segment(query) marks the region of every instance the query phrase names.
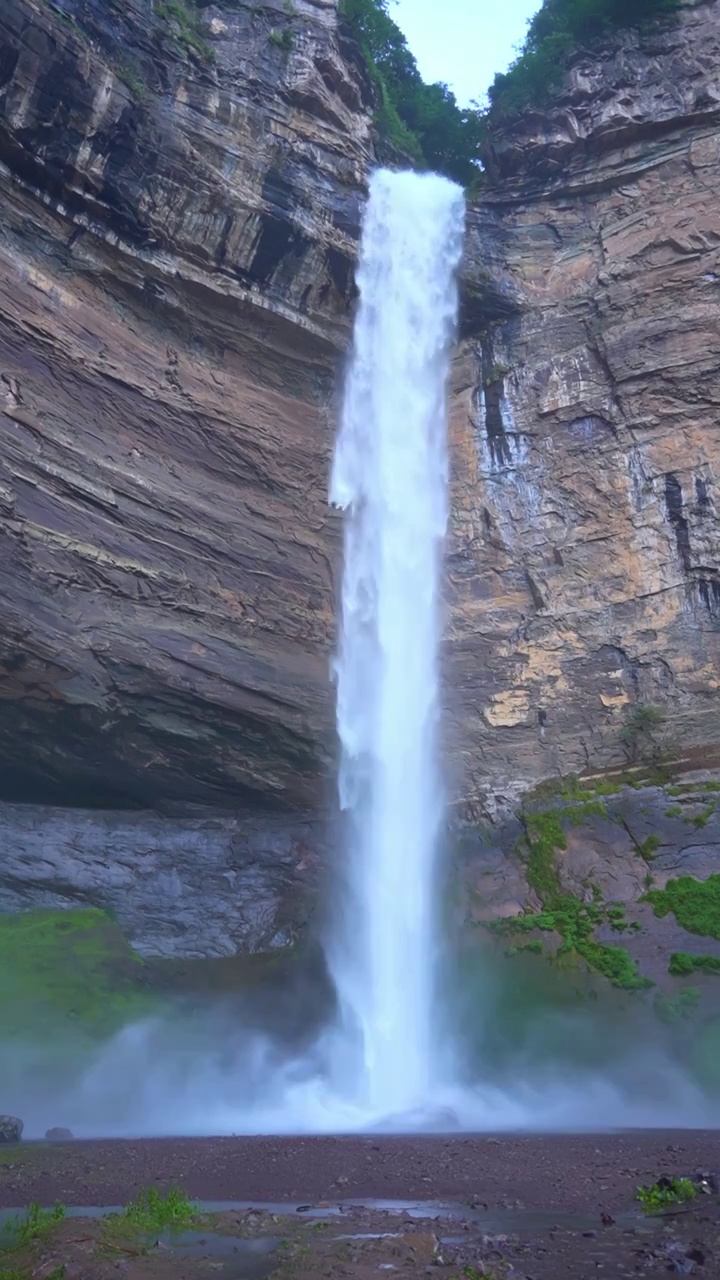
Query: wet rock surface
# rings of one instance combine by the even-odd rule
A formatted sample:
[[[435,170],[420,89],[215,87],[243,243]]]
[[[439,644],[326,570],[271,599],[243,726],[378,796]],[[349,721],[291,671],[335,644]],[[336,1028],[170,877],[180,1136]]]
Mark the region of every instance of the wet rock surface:
[[[0,1143],[7,1144],[13,1144],[17,1143],[21,1140],[24,1127],[23,1121],[16,1117],[8,1115],[0,1115]]]
[[[198,817],[163,817],[151,812],[94,812],[0,804],[0,843],[4,849],[0,877],[0,911],[99,907],[112,913],[135,949],[143,955],[180,958],[219,957],[289,948],[304,933],[317,891],[318,876],[329,832],[311,820],[291,822],[280,818],[255,819],[214,813]]]

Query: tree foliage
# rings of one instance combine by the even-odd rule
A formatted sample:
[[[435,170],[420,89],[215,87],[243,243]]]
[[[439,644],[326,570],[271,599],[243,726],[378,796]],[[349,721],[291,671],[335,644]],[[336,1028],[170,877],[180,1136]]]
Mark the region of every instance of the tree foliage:
[[[506,73],[498,73],[488,92],[491,119],[514,114],[527,106],[541,104],[562,78],[564,59],[570,50],[583,42],[600,38],[615,30],[639,27],[678,10],[680,0],[544,0],[542,6],[529,24],[527,36],[520,55]]]
[[[381,142],[402,153],[417,164],[445,174],[464,185],[470,185],[478,176],[477,161],[483,121],[479,111],[459,108],[453,93],[444,83],[425,84],[404,36],[388,12],[389,0],[341,0],[341,12],[356,34],[365,56],[377,89],[379,102],[375,120]]]

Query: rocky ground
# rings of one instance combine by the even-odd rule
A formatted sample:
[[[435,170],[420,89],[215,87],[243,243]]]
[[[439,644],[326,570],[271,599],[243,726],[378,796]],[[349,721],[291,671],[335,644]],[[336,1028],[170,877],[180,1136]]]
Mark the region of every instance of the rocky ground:
[[[217,1139],[7,1146],[0,1161],[0,1207],[25,1207],[34,1201],[79,1207],[79,1214],[45,1224],[8,1257],[13,1269],[0,1270],[1,1276],[72,1280],[103,1280],[107,1277],[195,1279],[212,1274],[246,1280],[267,1276],[306,1280],[320,1276],[365,1280],[385,1270],[404,1276],[523,1278],[534,1280],[584,1280],[592,1276],[644,1276],[669,1273],[715,1277],[720,1267],[720,1205],[712,1169],[718,1144],[712,1132],[655,1132],[596,1136],[482,1136]],[[92,1217],[87,1207],[125,1204],[147,1186],[165,1192],[174,1186],[219,1210],[176,1233],[131,1230],[118,1219]],[[695,1179],[696,1193],[686,1204],[672,1204],[656,1217],[641,1213],[636,1187],[683,1175]]]

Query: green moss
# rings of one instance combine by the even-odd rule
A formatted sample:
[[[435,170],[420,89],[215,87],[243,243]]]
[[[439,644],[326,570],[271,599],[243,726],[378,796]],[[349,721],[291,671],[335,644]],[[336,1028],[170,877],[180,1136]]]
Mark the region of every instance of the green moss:
[[[496,922],[493,927],[496,931],[512,934],[538,930],[557,932],[563,940],[555,959],[581,957],[589,967],[602,974],[613,986],[628,990],[637,990],[653,984],[641,976],[635,962],[625,948],[600,942],[593,936],[597,925],[607,922],[617,931],[625,930],[624,908],[619,904],[604,905],[598,901],[599,893],[593,891],[593,902],[585,903],[561,890],[555,852],[566,847],[565,825],[577,825],[594,816],[606,816],[606,806],[602,801],[593,800],[577,805],[525,814],[527,870],[527,880],[541,900],[544,910]]]
[[[290,28],[286,27],[281,30],[273,29],[270,33],[268,38],[271,43],[285,52],[290,52],[294,45],[294,39]]]
[[[544,950],[542,939],[534,939],[519,945],[512,945],[506,949],[505,954],[508,958],[519,954],[542,954]]]
[[[681,805],[675,805],[665,810],[665,817],[672,818],[681,816],[683,811]]]
[[[674,914],[679,924],[689,932],[702,936],[711,937],[720,940],[720,874],[714,874],[702,882],[686,875],[668,881],[664,889],[650,889],[644,896],[646,901],[650,902],[656,915],[661,918],[670,913]]]
[[[527,881],[545,904],[551,905],[553,898],[560,892],[554,852],[567,848],[565,825],[572,826],[580,824],[590,817],[607,815],[606,804],[596,799],[581,804],[525,814],[524,819],[527,836],[528,855],[527,860]]]
[[[643,841],[637,844],[638,853],[646,860],[651,860],[661,843],[660,839],[656,834],[651,834]]]
[[[168,24],[177,42],[185,52],[195,56],[202,62],[209,63],[214,60],[214,52],[203,33],[200,16],[194,7],[183,0],[162,0],[156,5],[155,13],[162,20]]]
[[[145,964],[129,946],[117,924],[97,909],[65,911],[36,911],[0,916],[0,1022],[5,1037],[45,1038],[49,1031],[64,1027],[97,1037],[110,1034],[126,1022],[146,1014],[154,1005],[145,988]]]
[[[142,102],[147,99],[149,92],[147,85],[145,84],[136,70],[125,63],[116,67],[117,74],[129,90],[132,95],[137,101]]]
[[[705,808],[700,814],[695,815],[688,820],[697,828],[704,828],[714,814],[716,806],[713,802]]]
[[[555,798],[570,801],[588,802],[598,798],[612,796],[620,793],[625,785],[630,785],[626,778],[598,778],[591,781],[582,779],[577,774],[570,774],[544,780],[527,793],[525,803],[531,806],[538,804],[546,805]]]
[[[687,783],[683,785],[678,784],[666,788],[667,794],[674,797],[681,796],[688,794],[705,793],[716,793],[720,792],[720,781],[707,781],[705,782]]]
[[[707,956],[681,952],[673,952],[670,958],[668,969],[669,973],[678,976],[684,976],[701,971],[716,974],[720,974],[720,957]]]
[[[600,942],[593,936],[596,927],[608,919],[608,908],[592,903],[586,905],[570,894],[555,898],[553,909],[494,922],[495,931],[520,934],[536,930],[554,932],[560,935],[562,942],[557,954],[557,958],[580,956],[589,967],[602,974],[613,986],[627,990],[639,990],[653,985],[651,981],[641,976],[634,961],[625,948]],[[621,922],[621,907],[616,906],[611,921],[615,926]],[[516,952],[526,948],[516,947]]]
[[[694,1016],[700,1003],[701,993],[697,987],[688,987],[672,998],[658,993],[653,1003],[654,1011],[659,1019],[669,1025],[685,1020]]]

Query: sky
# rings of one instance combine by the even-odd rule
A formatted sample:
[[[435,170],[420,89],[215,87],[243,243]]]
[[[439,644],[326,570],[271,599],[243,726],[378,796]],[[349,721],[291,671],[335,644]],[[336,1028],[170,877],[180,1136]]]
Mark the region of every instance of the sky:
[[[523,42],[528,20],[540,6],[542,0],[398,0],[389,6],[390,15],[402,30],[417,61],[421,75],[426,82],[444,81],[454,91],[460,106],[467,106],[474,100],[482,101],[488,86],[497,71],[504,71],[517,54],[517,46]]]

